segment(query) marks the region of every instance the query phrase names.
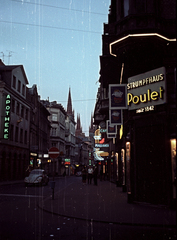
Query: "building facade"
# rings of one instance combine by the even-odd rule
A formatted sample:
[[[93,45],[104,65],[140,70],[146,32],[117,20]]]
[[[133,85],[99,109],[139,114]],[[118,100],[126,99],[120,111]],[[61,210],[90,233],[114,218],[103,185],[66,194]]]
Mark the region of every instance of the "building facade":
[[[115,177],[128,193],[128,201],[134,201],[173,206],[176,198],[175,190],[176,186],[176,132],[175,128],[176,96],[176,57],[175,53],[176,45],[176,18],[175,11],[176,5],[175,1],[156,1],[152,0],[148,1],[127,0],[123,1],[117,0],[112,0],[108,20],[108,24],[104,24],[103,45],[103,52],[100,58],[100,87],[98,91],[98,98],[95,106],[94,119],[94,123],[99,126],[101,121],[106,121],[110,119],[109,108],[109,84],[126,84],[127,88],[127,100],[128,108],[123,110],[123,121],[122,126],[117,125],[118,133],[115,140],[115,144],[111,145],[109,158],[111,159],[111,152],[114,151],[113,164],[114,168],[113,173]]]
[[[48,159],[49,161],[48,155],[50,136],[50,128],[51,128],[49,119],[47,118],[51,115],[41,102],[37,90],[37,86],[33,84],[32,88],[28,88],[28,101],[30,104],[30,137],[29,141],[30,155],[30,162],[29,166],[30,168],[34,168],[39,167],[45,169],[48,173]]]
[[[28,81],[24,69],[22,65],[14,66],[5,66],[1,61],[0,68],[0,116],[0,156],[0,180],[14,180],[23,178],[29,163],[29,152],[30,120],[30,106],[27,100],[27,87]]]
[[[66,112],[63,106],[55,101],[51,102],[42,100],[41,101],[45,107],[46,107],[50,114],[50,115],[48,118],[50,122],[51,127],[50,132],[50,147],[55,147],[59,149],[60,154],[58,158],[54,159],[52,159],[50,165],[49,163],[49,167],[48,171],[50,174],[54,174],[52,173],[59,175],[63,174],[64,170],[64,167],[62,167],[62,162],[64,162],[65,154],[66,154],[65,149],[65,126]]]

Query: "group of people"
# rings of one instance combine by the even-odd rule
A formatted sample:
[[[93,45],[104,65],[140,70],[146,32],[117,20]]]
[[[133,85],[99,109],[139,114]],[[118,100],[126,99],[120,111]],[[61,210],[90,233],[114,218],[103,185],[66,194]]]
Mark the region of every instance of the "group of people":
[[[88,169],[85,167],[82,169],[82,180],[83,184],[86,184],[87,179],[88,180],[88,184],[91,184],[92,182],[92,177],[94,180],[94,185],[97,185],[97,181],[98,169],[96,165],[94,168],[94,170],[90,165]]]

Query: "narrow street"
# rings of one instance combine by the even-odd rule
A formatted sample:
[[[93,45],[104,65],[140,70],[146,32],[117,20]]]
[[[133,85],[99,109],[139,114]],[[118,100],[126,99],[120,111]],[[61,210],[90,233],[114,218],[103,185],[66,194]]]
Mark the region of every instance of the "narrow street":
[[[23,183],[17,183],[19,184],[0,185],[0,209],[1,213],[0,224],[0,239],[5,240],[28,240],[32,239],[36,240],[59,239],[65,240],[94,239],[108,240],[119,239],[155,239],[153,240],[162,239],[175,239],[176,233],[175,228],[163,227],[152,227],[144,225],[134,225],[108,222],[95,221],[91,219],[83,220],[76,218],[58,214],[54,211],[49,212],[44,209],[39,208],[39,203],[43,202],[46,204],[51,202],[52,193],[50,185],[41,187],[33,186],[25,187]],[[57,205],[60,203],[58,199],[59,194],[63,194],[65,191],[65,197],[69,196],[70,188],[75,186],[82,187],[81,178],[79,177],[65,177],[55,179],[56,183],[55,198],[52,203]],[[98,180],[98,186],[88,185],[84,186],[87,192],[88,192],[96,187],[96,191],[100,191],[103,184],[110,184],[107,182],[104,183]],[[111,183],[110,191],[118,191],[114,184]],[[106,207],[109,213],[109,202],[106,202]],[[74,202],[74,196],[78,194],[75,192],[72,194]],[[108,192],[108,196],[111,200],[111,192]],[[80,199],[81,207],[83,199]],[[62,196],[64,205],[65,199]]]

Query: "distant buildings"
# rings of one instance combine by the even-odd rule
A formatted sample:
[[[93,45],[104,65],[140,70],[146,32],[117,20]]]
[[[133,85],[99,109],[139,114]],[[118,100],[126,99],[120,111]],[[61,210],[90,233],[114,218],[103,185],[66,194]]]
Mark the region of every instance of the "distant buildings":
[[[48,100],[41,100],[38,94],[36,85],[34,85],[30,88],[27,87],[28,81],[24,69],[22,65],[13,65],[7,66],[0,60],[0,146],[0,181],[22,179],[34,168],[44,168],[49,175],[69,175],[74,174],[79,166],[89,164],[90,142],[82,132],[80,118],[77,121],[77,128],[74,116],[74,112],[72,109],[71,93],[69,88],[67,110],[65,110],[63,106],[55,101],[51,102]],[[48,152],[51,147],[55,147],[59,149],[59,156],[55,159],[50,159]]]

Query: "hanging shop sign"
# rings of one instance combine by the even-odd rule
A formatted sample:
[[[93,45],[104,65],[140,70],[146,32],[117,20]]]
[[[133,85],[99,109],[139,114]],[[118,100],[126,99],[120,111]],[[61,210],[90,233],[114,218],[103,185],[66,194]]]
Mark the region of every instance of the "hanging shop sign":
[[[5,106],[5,110],[4,125],[4,139],[9,139],[9,135],[10,121],[10,110],[11,100],[11,96],[8,94],[6,97]]]
[[[127,98],[128,110],[141,109],[144,111],[148,109],[152,110],[154,105],[158,105],[166,103],[166,74],[165,69],[166,68],[162,67],[157,69],[149,71],[145,73],[141,74],[128,78],[127,91]],[[151,105],[151,108],[146,108],[145,110],[145,107],[150,107]]]
[[[125,84],[109,84],[109,109],[127,109],[127,85]]]
[[[116,134],[107,134],[107,138],[116,138]]]
[[[113,125],[122,125],[123,123],[123,113],[122,111],[124,110],[120,109],[116,109],[118,110],[109,110],[109,116],[110,124]]]
[[[107,120],[106,124],[107,122],[107,134],[117,134],[117,126],[115,125],[111,125],[110,120]]]

